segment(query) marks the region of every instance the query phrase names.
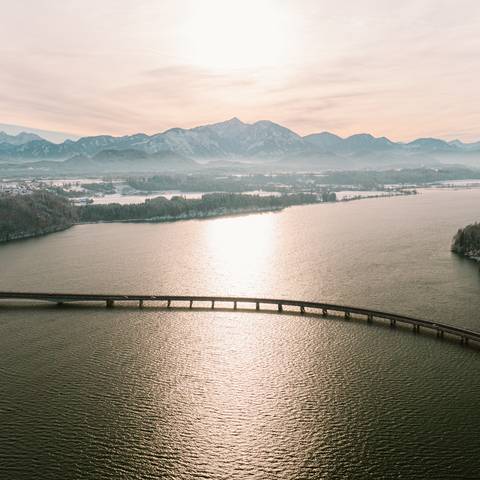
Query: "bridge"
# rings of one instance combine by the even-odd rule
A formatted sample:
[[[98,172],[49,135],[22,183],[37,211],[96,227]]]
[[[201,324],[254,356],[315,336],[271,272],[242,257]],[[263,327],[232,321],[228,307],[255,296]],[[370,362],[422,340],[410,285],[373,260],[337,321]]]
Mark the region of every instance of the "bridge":
[[[221,296],[138,295],[57,293],[6,292],[0,292],[0,299],[9,300],[23,300],[51,302],[61,305],[68,303],[95,303],[99,302],[105,304],[106,308],[113,308],[116,303],[130,303],[135,302],[139,308],[144,308],[147,303],[163,304],[167,308],[207,308],[212,309],[219,308],[236,310],[240,307],[254,311],[263,311],[272,312],[271,308],[265,310],[265,306],[273,306],[275,312],[286,312],[286,307],[302,315],[307,313],[325,316],[332,314],[341,314],[348,320],[354,316],[366,319],[369,324],[376,319],[389,322],[391,327],[402,324],[412,327],[415,333],[419,333],[421,328],[432,331],[439,337],[443,338],[445,334],[456,337],[463,345],[473,341],[480,345],[480,332],[449,324],[437,322],[371,309],[325,303],[286,299],[280,299],[249,297]]]

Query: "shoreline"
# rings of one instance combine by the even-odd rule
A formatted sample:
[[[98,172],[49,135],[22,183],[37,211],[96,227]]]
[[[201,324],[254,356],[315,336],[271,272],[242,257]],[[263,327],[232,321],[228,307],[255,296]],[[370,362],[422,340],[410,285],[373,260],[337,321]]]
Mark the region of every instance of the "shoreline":
[[[370,199],[389,198],[412,195],[411,194],[401,193],[402,194],[370,196],[338,200],[335,202],[324,202],[320,201],[316,202],[302,204],[282,206],[262,207],[255,207],[235,209],[218,209],[207,212],[193,212],[190,214],[184,214],[177,216],[170,216],[154,217],[146,219],[105,220],[82,222],[77,222],[67,225],[44,229],[40,232],[14,235],[4,239],[0,239],[0,245],[6,244],[11,242],[43,237],[52,233],[58,233],[69,229],[77,225],[87,225],[119,223],[148,223],[152,224],[159,223],[171,223],[181,221],[209,219],[234,216],[260,213],[279,212],[294,206],[300,206],[322,204],[339,204],[359,200]]]
[[[385,193],[386,194],[365,195],[361,195],[349,197],[345,197],[337,200],[338,203],[355,201],[360,200],[375,199],[388,198],[408,196],[415,196],[421,194],[415,189],[409,190]]]
[[[54,227],[46,228],[39,232],[35,232],[20,234],[14,234],[5,238],[0,238],[0,245],[12,242],[42,237],[50,234],[55,233],[61,232],[67,230],[76,225],[76,223],[72,223],[72,224]]]
[[[65,231],[75,226],[80,225],[110,224],[115,223],[171,223],[179,221],[208,219],[241,215],[260,213],[279,212],[291,206],[302,206],[300,205],[292,205],[288,206],[266,207],[235,209],[227,211],[219,211],[217,210],[204,213],[198,212],[187,215],[174,216],[154,217],[146,219],[107,220],[82,222],[76,222],[69,225],[44,229],[40,232],[13,235],[0,240],[0,245],[12,242],[42,237],[54,233]],[[324,202],[316,202],[302,205],[310,205]]]
[[[480,254],[476,254],[462,253],[458,252],[453,249],[451,249],[451,252],[460,257],[476,263],[479,264],[480,262]]]
[[[77,222],[73,225],[81,225],[115,223],[170,223],[178,221],[194,220],[199,219],[206,219],[260,213],[278,212],[290,207],[309,205],[325,202],[316,202],[314,203],[274,207],[233,209],[228,211],[218,211],[218,210],[202,213],[204,212],[199,212],[192,214],[188,214],[176,216],[171,216],[153,217],[145,219],[104,220],[81,222]]]

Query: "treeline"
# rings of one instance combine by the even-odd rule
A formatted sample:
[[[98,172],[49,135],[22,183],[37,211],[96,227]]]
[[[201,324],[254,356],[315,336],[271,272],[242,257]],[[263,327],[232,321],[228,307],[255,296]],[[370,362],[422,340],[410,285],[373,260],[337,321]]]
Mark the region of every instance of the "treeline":
[[[480,223],[475,223],[458,230],[457,234],[454,236],[451,249],[453,252],[470,257],[480,258]]]
[[[125,205],[115,204],[75,206],[66,198],[46,191],[38,191],[27,195],[0,195],[0,242],[43,235],[68,228],[77,222],[126,221],[157,221],[204,217],[247,212],[278,210],[289,206],[316,203],[322,201],[334,201],[334,196],[328,195],[322,199],[312,194],[298,194],[275,196],[246,195],[230,193],[205,194],[199,199],[188,199],[179,196],[168,199],[161,197],[147,200],[141,204],[129,204]]]
[[[241,211],[270,210],[280,209],[288,206],[315,203],[319,201],[316,195],[306,194],[299,194],[276,196],[264,196],[223,193],[205,194],[199,199],[187,199],[183,197],[177,196],[169,200],[164,197],[159,197],[148,200],[141,204],[132,204],[122,205],[118,204],[90,205],[78,207],[79,217],[80,222],[117,221],[152,221],[165,219],[186,218],[194,218],[212,215],[233,213]]]
[[[74,224],[78,219],[77,210],[67,199],[51,193],[43,191],[39,191],[28,195],[0,195],[0,242],[16,239],[27,238],[65,229]]]
[[[90,194],[95,193],[109,194],[113,194],[116,192],[114,184],[111,182],[99,182],[97,183],[83,183],[80,185],[81,189],[70,189],[71,185],[67,184],[62,186],[48,185],[43,185],[42,188],[45,191],[53,193],[57,195],[69,198],[74,198],[83,197],[89,192]]]
[[[367,189],[381,189],[385,185],[399,184],[400,185],[417,185],[452,180],[480,179],[480,170],[476,170],[460,167],[444,167],[440,168],[425,168],[394,170],[376,171],[347,171],[329,172],[321,178],[322,183],[330,185],[350,185],[360,187]]]
[[[167,190],[177,190],[181,192],[220,192],[237,193],[262,189],[272,183],[272,177],[264,175],[232,176],[225,176],[221,177],[209,175],[197,175],[174,174],[170,175],[157,175],[150,177],[135,177],[127,179],[127,184],[139,191],[152,192]]]
[[[321,195],[322,202],[335,202],[337,201],[337,197],[335,192],[324,191]]]
[[[99,182],[97,183],[83,183],[82,182],[81,187],[86,190],[97,193],[110,194],[114,194],[115,192],[115,187],[112,182]]]
[[[200,174],[176,174],[158,175],[147,177],[134,177],[126,179],[127,184],[139,191],[150,192],[169,190],[177,190],[181,192],[224,192],[235,193],[259,190],[283,192],[283,193],[299,191],[321,193],[327,189],[330,191],[336,189],[349,188],[365,190],[384,190],[386,185],[420,185],[451,180],[480,179],[480,170],[471,169],[463,167],[442,167],[440,168],[419,168],[392,170],[329,171],[323,174],[276,174],[232,175],[220,176]]]

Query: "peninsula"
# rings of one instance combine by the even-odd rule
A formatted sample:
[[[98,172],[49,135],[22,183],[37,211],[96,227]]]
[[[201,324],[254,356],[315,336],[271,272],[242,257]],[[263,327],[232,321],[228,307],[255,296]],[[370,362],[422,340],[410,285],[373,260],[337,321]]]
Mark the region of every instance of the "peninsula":
[[[67,229],[77,223],[118,222],[161,222],[270,211],[276,211],[294,205],[302,205],[336,200],[335,194],[323,198],[316,195],[303,193],[275,196],[267,196],[225,193],[204,194],[200,199],[187,199],[181,196],[176,196],[170,199],[163,197],[148,199],[144,203],[121,205],[117,203],[101,205],[74,206],[68,199],[52,193],[39,191],[28,195],[0,195],[0,242],[33,237]]]

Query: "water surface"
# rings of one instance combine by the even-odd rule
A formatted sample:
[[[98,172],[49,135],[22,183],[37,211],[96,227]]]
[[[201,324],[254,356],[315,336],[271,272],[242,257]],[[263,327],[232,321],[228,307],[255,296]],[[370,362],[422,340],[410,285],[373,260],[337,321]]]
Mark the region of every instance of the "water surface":
[[[479,352],[428,336],[359,321],[258,313],[194,311],[171,311],[155,308],[120,307],[112,310],[87,306],[78,308],[47,306],[19,308],[3,303],[0,310],[0,478],[234,478],[274,479],[310,478],[477,478],[480,465]],[[479,191],[430,191],[418,196],[289,208],[284,212],[154,225],[122,224],[84,225],[45,237],[0,246],[0,290],[255,295],[335,302],[396,311],[480,329],[479,266],[450,254],[449,244],[457,228],[478,219]]]

